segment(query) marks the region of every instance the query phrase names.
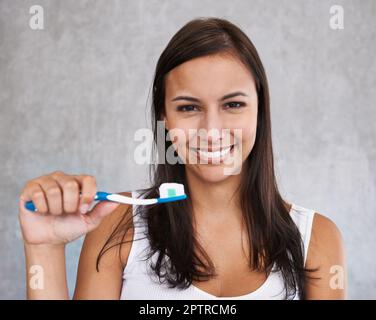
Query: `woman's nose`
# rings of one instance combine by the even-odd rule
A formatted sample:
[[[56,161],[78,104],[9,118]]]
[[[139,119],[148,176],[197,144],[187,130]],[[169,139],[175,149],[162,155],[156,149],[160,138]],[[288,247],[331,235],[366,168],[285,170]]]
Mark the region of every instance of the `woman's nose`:
[[[202,118],[202,122],[200,125],[200,133],[199,135],[201,139],[201,144],[204,141],[210,145],[216,145],[221,143],[223,132],[224,119],[217,107],[215,108],[209,109],[205,112],[205,116]],[[202,128],[203,130],[205,132],[202,132]]]
[[[223,125],[223,120],[221,116],[220,111],[216,108],[208,108],[208,109],[205,113],[205,115],[202,120],[201,126],[200,127],[204,129],[208,132],[210,131],[221,130]]]

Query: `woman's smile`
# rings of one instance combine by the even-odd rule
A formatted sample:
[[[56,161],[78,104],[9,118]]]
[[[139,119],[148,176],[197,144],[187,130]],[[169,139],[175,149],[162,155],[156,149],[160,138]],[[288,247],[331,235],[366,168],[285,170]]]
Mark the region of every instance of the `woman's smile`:
[[[235,144],[229,146],[217,148],[195,148],[191,147],[190,150],[197,158],[199,162],[200,163],[217,164],[222,163],[226,160],[228,156],[233,154],[234,152],[234,148]],[[202,160],[201,162],[199,161]]]

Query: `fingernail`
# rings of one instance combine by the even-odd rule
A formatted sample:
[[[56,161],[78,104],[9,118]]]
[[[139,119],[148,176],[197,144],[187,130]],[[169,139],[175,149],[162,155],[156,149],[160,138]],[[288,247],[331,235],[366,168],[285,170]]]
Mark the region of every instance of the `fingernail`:
[[[83,215],[84,214],[88,211],[89,205],[87,204],[82,204],[80,207],[80,211]]]

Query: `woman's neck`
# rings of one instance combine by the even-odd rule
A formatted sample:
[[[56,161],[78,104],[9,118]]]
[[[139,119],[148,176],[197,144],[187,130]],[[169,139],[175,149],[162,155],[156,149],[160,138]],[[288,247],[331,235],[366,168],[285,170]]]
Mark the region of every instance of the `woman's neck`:
[[[193,211],[195,218],[199,219],[203,218],[208,219],[214,218],[217,220],[225,220],[228,218],[241,218],[239,186],[241,179],[241,175],[232,175],[222,181],[212,183],[204,180],[188,170],[186,170],[186,174]]]

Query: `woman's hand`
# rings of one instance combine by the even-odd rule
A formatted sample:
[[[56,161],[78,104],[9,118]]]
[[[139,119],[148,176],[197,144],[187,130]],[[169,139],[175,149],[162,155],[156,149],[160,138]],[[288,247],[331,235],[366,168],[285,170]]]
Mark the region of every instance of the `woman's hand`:
[[[19,219],[22,231],[24,242],[29,245],[37,245],[41,244],[56,245],[63,245],[72,241],[93,230],[98,227],[104,217],[111,213],[120,204],[108,201],[102,201],[95,205],[89,212],[87,211],[93,201],[97,191],[96,181],[94,177],[89,175],[69,175],[59,171],[38,177],[27,182],[22,190],[19,201]],[[25,202],[32,200],[38,211],[34,212],[30,211],[25,208]]]

